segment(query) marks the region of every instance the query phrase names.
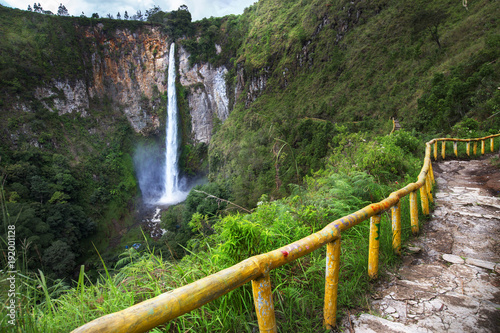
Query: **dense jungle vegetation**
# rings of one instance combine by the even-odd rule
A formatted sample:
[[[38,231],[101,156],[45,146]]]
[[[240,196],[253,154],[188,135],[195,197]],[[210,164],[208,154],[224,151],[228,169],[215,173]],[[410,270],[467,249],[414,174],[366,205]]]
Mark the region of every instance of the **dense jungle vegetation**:
[[[2,175],[2,254],[6,246],[7,225],[16,224],[18,284],[17,330],[31,332],[66,332],[98,317],[126,307],[226,268],[248,257],[278,248],[319,230],[334,220],[379,200],[406,183],[415,181],[421,166],[425,141],[435,136],[474,137],[500,132],[499,4],[492,0],[473,1],[465,9],[460,2],[448,0],[429,1],[260,0],[241,14],[192,22],[187,8],[165,13],[156,7],[148,11],[146,21],[54,16],[0,7],[0,171]],[[209,183],[195,187],[184,203],[171,207],[162,214],[162,227],[169,231],[162,239],[153,239],[136,226],[134,215],[139,195],[132,156],[137,143],[153,140],[134,133],[124,114],[106,98],[91,100],[87,117],[77,113],[59,114],[48,109],[53,99],[39,100],[32,91],[55,78],[90,80],[89,60],[94,41],[80,36],[80,27],[93,26],[102,22],[110,34],[119,27],[134,31],[151,24],[162,28],[169,41],[176,40],[191,53],[190,64],[206,62],[229,68],[226,81],[233,109],[226,122],[214,126],[214,135],[207,149],[183,140],[184,172],[207,164]],[[324,249],[272,272],[277,320],[282,332],[321,332],[325,266]],[[257,326],[249,284],[154,331],[252,332]],[[368,224],[364,223],[343,234],[339,311],[366,306],[365,294],[372,287],[366,273]],[[392,253],[389,218],[382,217],[381,274],[399,263]],[[403,201],[403,240],[410,240],[408,202]],[[5,310],[7,289],[5,269],[0,276],[0,299]],[[185,91],[179,86],[179,105],[188,120]],[[393,117],[399,120],[404,130],[390,134]],[[21,99],[33,112],[24,112],[17,107]],[[139,250],[123,246],[136,242],[144,244]],[[2,316],[0,324],[6,328],[8,317]],[[243,93],[235,95],[237,85],[243,86]],[[222,46],[219,54],[214,44]]]

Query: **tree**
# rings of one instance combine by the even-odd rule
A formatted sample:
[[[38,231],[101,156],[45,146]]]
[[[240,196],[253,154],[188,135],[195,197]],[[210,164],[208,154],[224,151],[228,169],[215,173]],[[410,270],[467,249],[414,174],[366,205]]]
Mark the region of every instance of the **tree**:
[[[49,185],[46,180],[41,177],[37,175],[31,177],[31,193],[34,198],[38,199],[42,203],[48,199],[48,198],[51,194],[49,187]]]
[[[112,19],[114,19],[113,14],[112,16],[109,12],[107,15],[107,18]]]
[[[141,21],[143,21],[144,18],[142,12],[139,10],[138,10],[135,16],[136,18],[136,20]]]
[[[228,204],[229,193],[225,187],[216,183],[207,183],[207,184],[195,186],[188,196],[184,204],[170,207],[167,211],[162,214],[161,221],[161,227],[169,231],[163,237],[163,239],[173,251],[173,256],[180,259],[185,253],[183,247],[187,247],[187,242],[194,236],[193,227],[199,232],[205,235],[211,234],[213,221],[211,218],[220,214],[225,210]]]
[[[44,251],[43,258],[43,263],[49,267],[53,271],[57,277],[65,277],[71,273],[75,266],[75,254],[71,250],[69,245],[63,241],[57,240],[48,248]]]
[[[164,24],[167,20],[167,16],[169,15],[162,11],[161,11],[160,7],[156,6],[155,7],[146,11],[146,16],[148,21],[152,24],[154,23],[159,24]]]
[[[199,213],[203,215],[207,215],[211,217],[217,215],[227,207],[227,199],[229,199],[229,194],[226,188],[216,183],[209,183],[202,185],[196,185],[188,195],[185,202],[185,210],[183,213],[183,220],[186,225],[191,219],[194,213]],[[217,198],[224,199],[219,201]]]
[[[69,195],[65,194],[64,192],[56,191],[48,202],[50,204],[62,203],[66,203],[68,202],[66,201],[71,199]]]
[[[161,8],[160,7],[155,5],[153,8],[146,10],[146,14],[145,14],[148,19],[150,16],[155,14],[161,11]]]
[[[146,14],[145,15],[148,21],[151,23],[157,22],[158,13],[162,13],[161,10],[159,6],[154,6],[153,8],[146,10]]]
[[[92,18],[98,19],[99,18],[99,14],[97,13],[93,13],[91,17]]]
[[[61,2],[60,5],[59,4],[57,15],[60,16],[69,16],[68,10],[66,8]]]
[[[127,11],[125,11],[124,15],[124,19],[127,20],[129,19],[129,16]]]
[[[33,11],[33,10],[29,4],[27,10],[31,12]]]
[[[35,4],[37,3],[34,3],[33,8],[34,12],[41,13],[43,13],[43,9],[41,5],[39,4],[41,3]]]
[[[441,11],[427,10],[423,10],[416,13],[413,18],[413,34],[419,34],[423,31],[427,31],[431,36],[431,37],[437,44],[440,49],[441,45],[438,32],[438,28],[441,23],[447,18],[447,14]]]
[[[116,16],[117,19],[120,20],[121,20],[121,15],[119,11]]]
[[[179,10],[170,12],[167,17],[168,20],[165,29],[167,33],[174,38],[182,37],[180,36],[184,35],[191,35],[193,31],[193,26],[191,23],[191,13],[187,10],[187,6],[183,5],[185,6],[181,6]]]

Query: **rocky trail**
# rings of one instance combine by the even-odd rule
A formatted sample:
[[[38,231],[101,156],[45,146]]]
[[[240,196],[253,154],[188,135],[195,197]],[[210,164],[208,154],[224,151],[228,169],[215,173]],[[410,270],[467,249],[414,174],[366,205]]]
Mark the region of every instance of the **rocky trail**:
[[[369,313],[348,316],[342,323],[346,331],[359,333],[370,332],[500,332],[500,169],[492,165],[488,159],[466,161],[445,161],[433,164],[437,185],[434,197],[435,207],[430,220],[426,222],[419,236],[411,241],[403,258],[403,263],[396,273],[390,273],[390,279],[378,283],[375,293],[371,296]]]

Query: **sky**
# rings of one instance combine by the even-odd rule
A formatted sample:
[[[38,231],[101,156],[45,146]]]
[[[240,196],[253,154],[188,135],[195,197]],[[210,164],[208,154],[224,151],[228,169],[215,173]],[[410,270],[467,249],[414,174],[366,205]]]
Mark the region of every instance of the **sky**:
[[[230,14],[242,14],[245,7],[246,8],[258,0],[36,0],[44,10],[49,10],[56,14],[60,3],[65,6],[71,16],[80,16],[83,12],[85,16],[90,17],[93,13],[97,13],[102,17],[106,17],[109,12],[115,19],[118,12],[123,16],[126,10],[130,17],[140,9],[143,15],[149,9],[158,6],[165,12],[169,11],[176,10],[183,4],[186,4],[192,16],[193,21],[199,20],[205,17],[221,17]],[[0,0],[0,4],[19,9],[26,10],[29,4],[32,8],[35,0]]]

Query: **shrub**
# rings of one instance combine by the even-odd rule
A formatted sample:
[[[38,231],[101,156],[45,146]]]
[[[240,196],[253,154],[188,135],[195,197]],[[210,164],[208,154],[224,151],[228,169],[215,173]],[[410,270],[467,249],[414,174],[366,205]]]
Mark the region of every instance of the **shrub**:
[[[467,117],[464,117],[459,123],[455,124],[452,128],[452,136],[454,136],[460,138],[469,138],[478,136],[478,135],[477,131],[479,127],[479,123],[475,120]]]
[[[400,157],[404,155],[404,151],[399,147],[391,143],[385,143],[372,142],[366,146],[364,154],[359,158],[358,163],[360,169],[365,171],[383,181],[395,180],[400,176],[402,176],[407,169],[404,162]]]

